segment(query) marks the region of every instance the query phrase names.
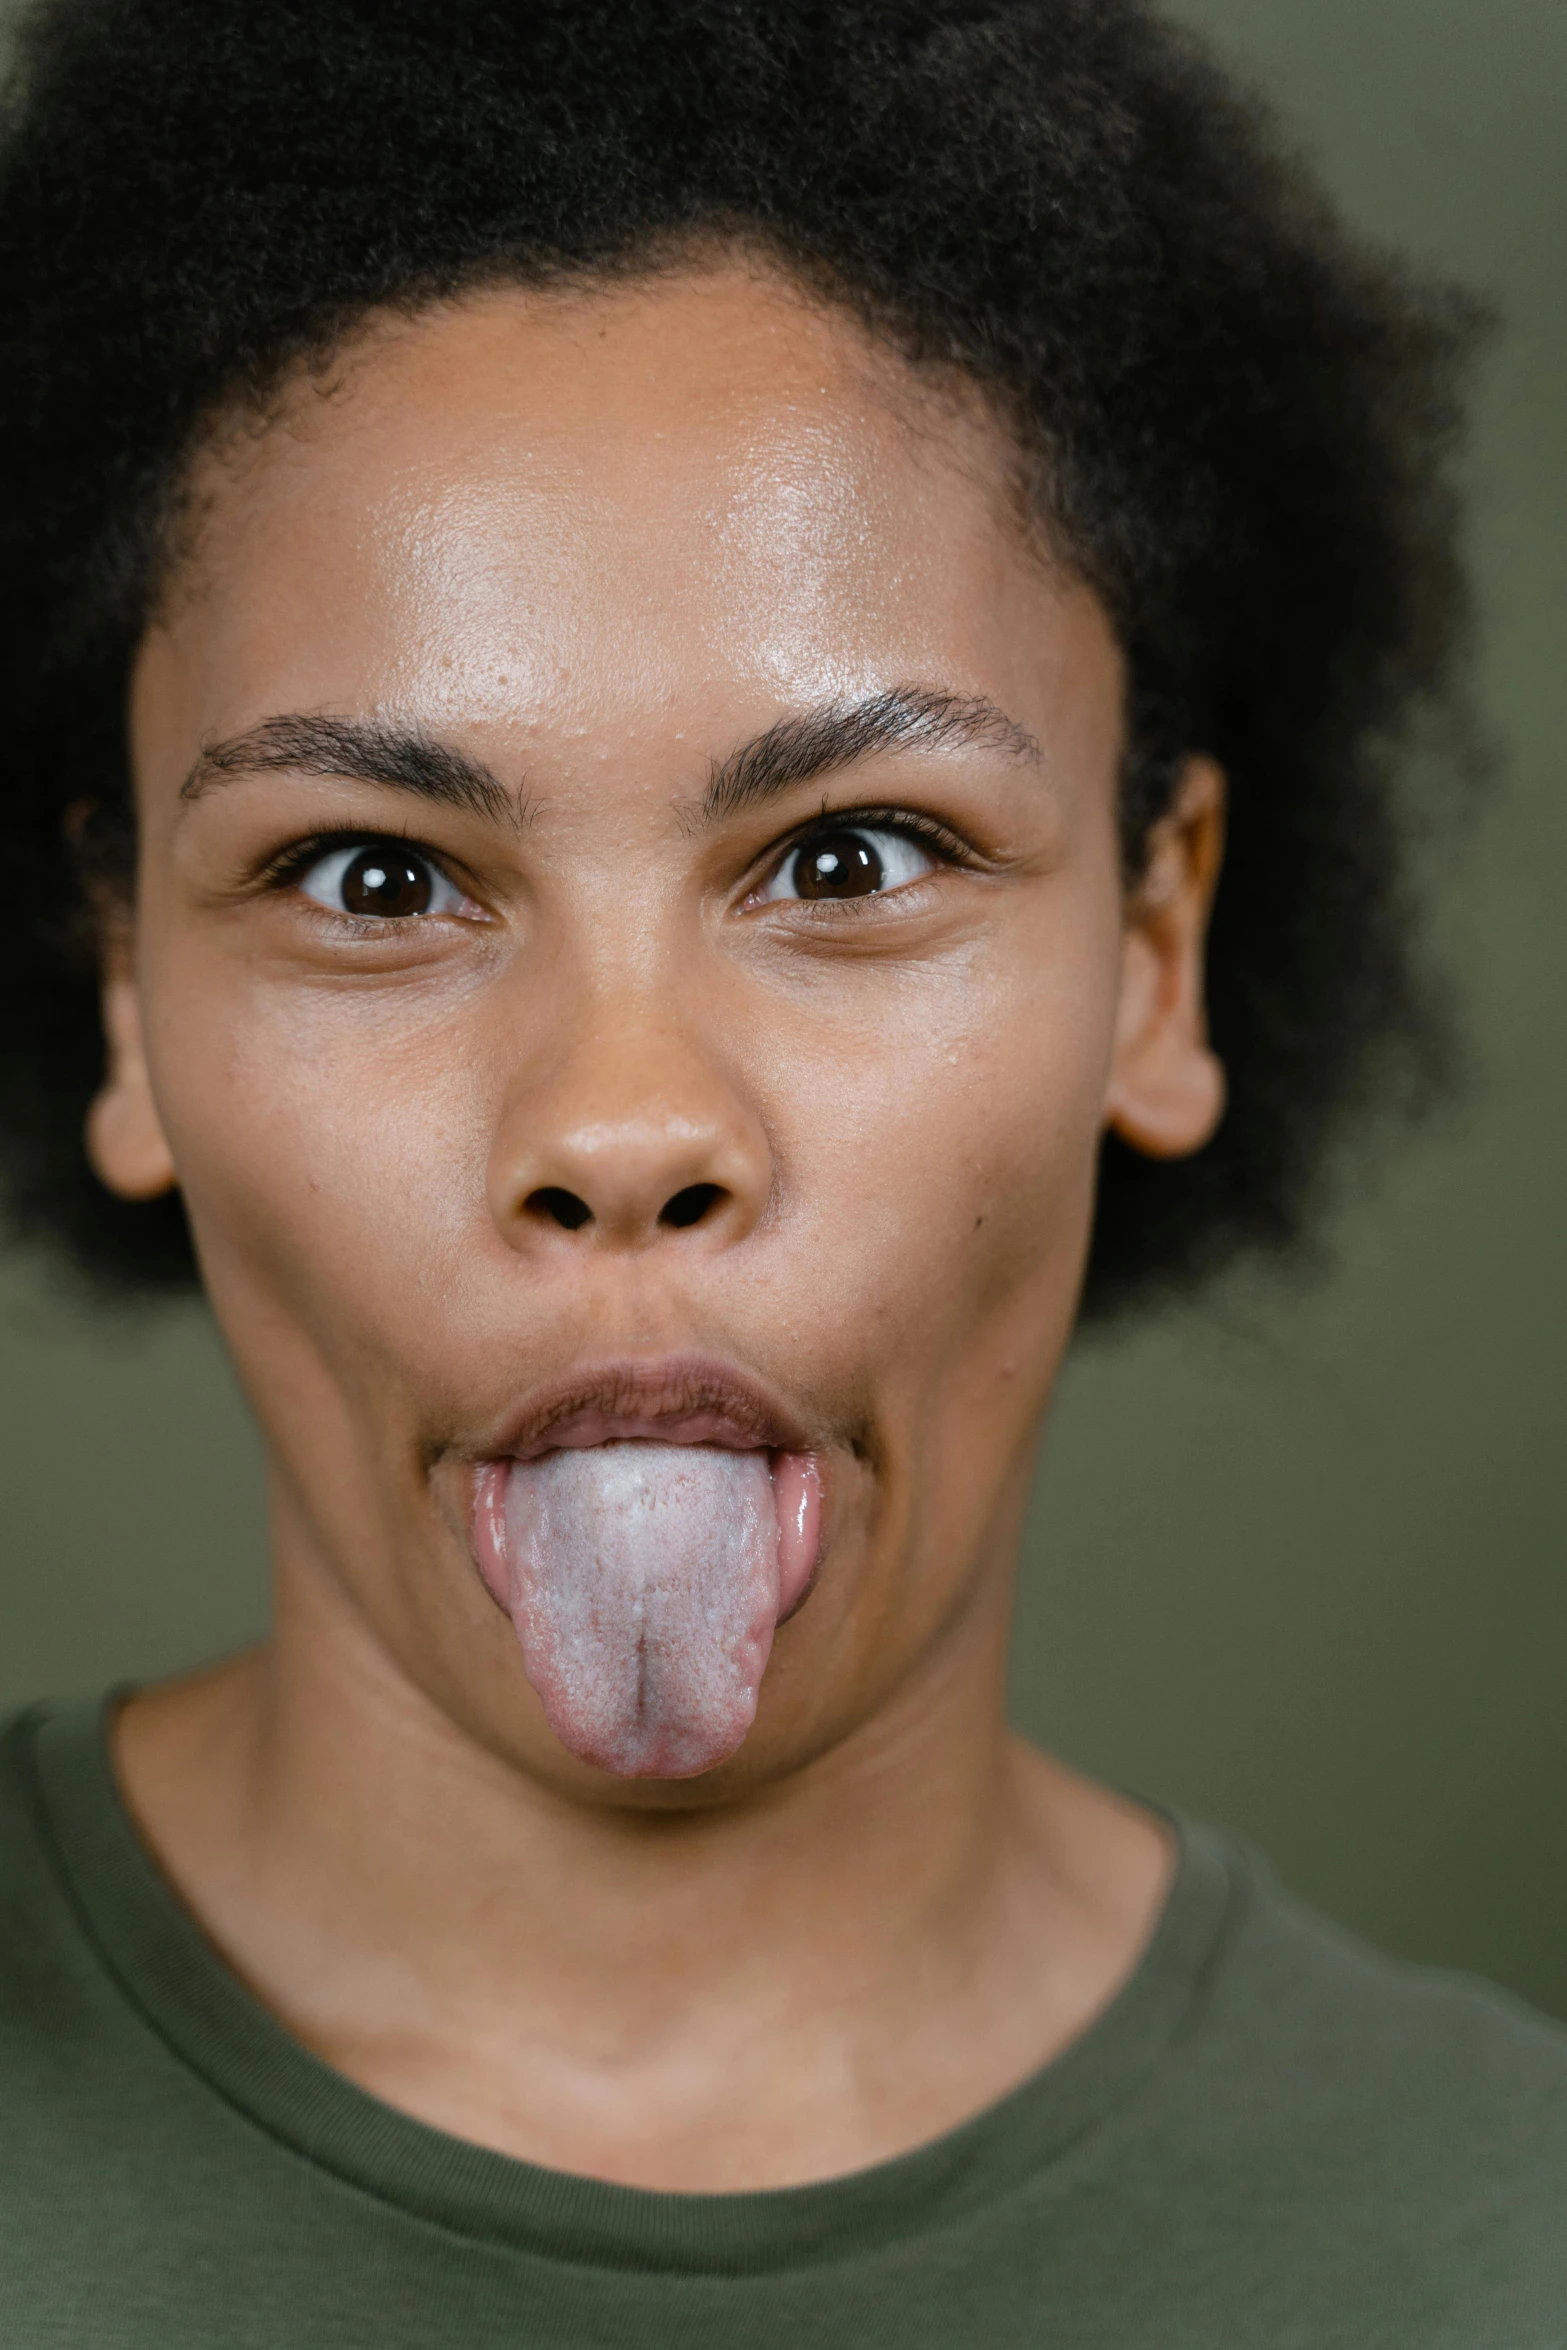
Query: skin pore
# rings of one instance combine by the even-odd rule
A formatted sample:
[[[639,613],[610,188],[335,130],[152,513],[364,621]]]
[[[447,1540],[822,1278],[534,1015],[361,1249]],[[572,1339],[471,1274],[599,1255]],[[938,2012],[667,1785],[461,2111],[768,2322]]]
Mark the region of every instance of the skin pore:
[[[1010,1585],[1039,1427],[1073,1320],[1103,1126],[1158,1154],[1196,1148],[1223,1101],[1201,1014],[1202,936],[1219,856],[1220,781],[1197,761],[1128,901],[1114,821],[1123,667],[1098,599],[1026,543],[1004,435],[976,394],[920,375],[764,266],[730,257],[593,294],[496,289],[364,332],[334,366],[198,461],[182,557],[136,666],[130,728],[143,834],[136,909],[108,943],[109,1075],[89,1122],[94,1164],[127,1195],[181,1184],[210,1295],[272,1460],[276,1630],[263,1648],[122,1708],[116,1760],[148,1844],[229,1965],[301,2041],[374,2094],[441,2129],[533,2161],[648,2188],[708,2191],[785,2185],[854,2170],[924,2142],[994,2101],[1078,2035],[1136,1964],[1171,1865],[1157,1824],[1009,1735],[1002,1700]],[[730,1366],[766,1396],[820,1466],[824,1535],[815,1586],[776,1634],[754,1727],[731,1759],[692,1779],[616,1778],[569,1752],[551,1730],[472,1549],[475,1483],[544,1390],[606,1369],[653,1381],[691,1357]],[[809,877],[868,852],[882,887],[811,897]]]

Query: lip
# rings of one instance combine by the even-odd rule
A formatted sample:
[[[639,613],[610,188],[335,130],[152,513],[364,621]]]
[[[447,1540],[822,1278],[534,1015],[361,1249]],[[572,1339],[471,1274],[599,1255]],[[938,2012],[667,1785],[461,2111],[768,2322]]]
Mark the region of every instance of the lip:
[[[528,1461],[551,1451],[621,1441],[643,1441],[789,1453],[811,1450],[809,1434],[765,1384],[718,1357],[683,1354],[653,1358],[625,1358],[582,1367],[534,1392],[509,1423],[489,1458]]]

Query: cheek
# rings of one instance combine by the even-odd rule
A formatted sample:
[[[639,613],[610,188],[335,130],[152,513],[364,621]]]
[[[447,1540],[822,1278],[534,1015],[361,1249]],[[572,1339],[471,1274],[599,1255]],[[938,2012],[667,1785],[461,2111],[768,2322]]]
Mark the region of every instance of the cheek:
[[[829,1024],[804,1020],[773,1061],[771,1091],[786,1223],[796,1225],[800,1298],[814,1306],[821,1344],[859,1348],[888,1388],[930,1388],[978,1343],[1037,1358],[1042,1381],[1053,1367],[1056,1325],[1071,1312],[1088,1235],[1114,1009],[1114,931],[1107,922],[1043,950],[1033,934],[982,941],[965,957],[879,975],[850,1016],[837,1001]]]
[[[385,1379],[400,1364],[416,1372],[455,1270],[473,1245],[475,1216],[483,1216],[484,1125],[465,1020],[448,1010],[414,1009],[410,991],[314,990],[272,985],[247,967],[208,964],[183,987],[171,970],[152,1040],[152,1077],[213,1299],[238,1351],[301,1337],[346,1380]]]

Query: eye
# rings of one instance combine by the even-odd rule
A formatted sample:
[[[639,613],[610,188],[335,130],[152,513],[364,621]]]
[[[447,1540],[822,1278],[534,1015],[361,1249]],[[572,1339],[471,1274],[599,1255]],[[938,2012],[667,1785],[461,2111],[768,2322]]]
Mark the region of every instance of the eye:
[[[757,894],[763,902],[855,899],[885,893],[925,877],[938,867],[939,858],[909,834],[892,828],[862,826],[828,826],[814,832],[787,853],[774,876]]]
[[[463,894],[426,854],[390,839],[335,848],[317,858],[300,872],[297,884],[304,894],[329,911],[357,918],[397,919],[459,912],[465,903]]]

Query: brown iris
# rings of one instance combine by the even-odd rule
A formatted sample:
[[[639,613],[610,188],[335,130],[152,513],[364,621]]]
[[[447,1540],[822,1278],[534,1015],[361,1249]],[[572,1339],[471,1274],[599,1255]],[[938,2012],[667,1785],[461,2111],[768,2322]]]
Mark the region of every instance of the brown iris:
[[[421,860],[387,843],[361,850],[346,867],[340,885],[345,910],[354,916],[403,917],[427,913],[434,893],[430,868]]]
[[[852,898],[874,893],[881,885],[884,871],[880,857],[864,834],[847,830],[832,830],[816,834],[794,854],[794,882],[800,898],[810,900]]]

